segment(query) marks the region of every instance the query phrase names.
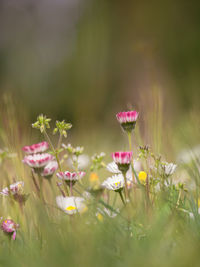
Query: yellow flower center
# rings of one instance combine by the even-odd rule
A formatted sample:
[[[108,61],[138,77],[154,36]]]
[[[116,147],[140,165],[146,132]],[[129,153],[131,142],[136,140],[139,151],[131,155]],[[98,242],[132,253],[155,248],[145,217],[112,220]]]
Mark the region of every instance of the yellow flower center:
[[[143,171],[140,171],[138,177],[140,181],[141,182],[145,182],[147,178],[147,173]]]
[[[78,209],[77,208],[73,206],[69,206],[65,208],[66,211],[70,211]]]
[[[103,220],[103,215],[99,213],[97,215],[97,219],[102,222]]]
[[[117,187],[120,183],[121,182],[115,182],[115,186]]]

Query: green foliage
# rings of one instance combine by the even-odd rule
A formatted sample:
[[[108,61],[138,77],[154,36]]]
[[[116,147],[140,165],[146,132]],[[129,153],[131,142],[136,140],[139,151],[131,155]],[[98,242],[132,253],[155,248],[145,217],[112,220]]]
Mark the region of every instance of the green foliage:
[[[36,129],[39,129],[42,134],[45,130],[46,132],[46,129],[50,128],[49,122],[52,120],[49,118],[48,118],[42,114],[37,117],[37,121],[36,122],[32,124],[32,127]]]
[[[67,123],[63,120],[64,121],[56,121],[56,126],[53,131],[53,134],[56,134],[59,130],[60,135],[65,137],[66,139],[67,135],[67,130],[71,129],[72,128],[72,124],[71,123]]]

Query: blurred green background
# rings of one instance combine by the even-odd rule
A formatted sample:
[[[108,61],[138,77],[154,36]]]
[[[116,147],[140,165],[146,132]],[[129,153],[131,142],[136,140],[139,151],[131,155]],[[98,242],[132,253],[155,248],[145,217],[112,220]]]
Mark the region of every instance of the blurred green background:
[[[86,128],[90,131],[95,125],[97,129],[117,127],[114,118],[116,112],[133,107],[140,111],[140,123],[147,122],[150,110],[156,113],[161,110],[165,120],[176,125],[177,121],[189,119],[183,117],[190,112],[199,113],[200,82],[200,2],[183,0],[122,1],[118,0],[23,0],[0,0],[0,92],[12,92],[17,104],[25,109],[32,122],[39,113],[44,113],[51,117],[70,121],[78,127],[81,131]]]

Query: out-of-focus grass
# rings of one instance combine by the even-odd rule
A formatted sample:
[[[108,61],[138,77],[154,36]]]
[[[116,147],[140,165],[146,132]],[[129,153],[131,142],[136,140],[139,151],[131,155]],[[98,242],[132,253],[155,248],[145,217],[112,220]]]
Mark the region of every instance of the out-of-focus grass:
[[[0,165],[1,178],[0,182],[1,188],[12,182],[13,178],[25,181],[25,191],[31,194],[22,211],[17,203],[5,197],[0,197],[0,215],[5,218],[9,216],[20,225],[16,241],[9,241],[6,235],[0,231],[0,266],[105,266],[199,266],[200,232],[200,220],[196,206],[197,191],[188,191],[185,195],[180,209],[176,209],[168,199],[177,203],[177,196],[174,192],[170,199],[170,192],[159,196],[154,208],[148,213],[144,207],[144,194],[137,190],[134,204],[130,214],[129,229],[127,222],[127,214],[122,205],[119,196],[116,204],[121,210],[120,214],[114,218],[104,216],[102,221],[96,218],[96,206],[103,207],[101,204],[89,203],[88,211],[81,215],[68,216],[56,207],[55,196],[60,194],[55,184],[56,176],[52,177],[55,195],[46,179],[44,183],[44,196],[47,204],[43,205],[37,196],[31,177],[30,169],[23,167],[21,147],[31,141],[29,130],[28,119],[19,117],[17,107],[6,102],[1,120],[1,145],[8,148],[10,152],[17,153],[17,157],[6,159]],[[115,148],[112,138],[112,134],[107,128],[107,141],[101,141],[101,136],[105,137],[106,133],[97,134],[97,138],[92,143],[88,132],[88,146],[86,150],[90,154],[95,153],[93,143],[102,143],[108,154],[107,159],[109,163],[109,155]],[[150,129],[155,130],[155,134],[159,139],[159,151],[164,150],[161,146],[166,141],[159,137],[159,133],[164,132],[160,128],[162,124],[161,120],[162,114],[159,106],[156,106],[159,120],[154,117]],[[198,158],[195,163],[184,167],[184,175],[196,181],[196,188],[198,189],[200,175],[198,169]],[[146,144],[137,128],[135,146]],[[105,171],[100,171],[99,176],[103,181],[109,174]],[[194,220],[182,209],[193,211],[195,215]],[[88,185],[89,170],[83,182]],[[154,140],[153,135],[149,131],[149,140]],[[115,193],[110,192],[111,202]],[[116,144],[117,150],[122,144]],[[186,121],[187,130],[190,126]],[[82,138],[86,144],[87,139]],[[177,176],[183,174],[179,171]]]

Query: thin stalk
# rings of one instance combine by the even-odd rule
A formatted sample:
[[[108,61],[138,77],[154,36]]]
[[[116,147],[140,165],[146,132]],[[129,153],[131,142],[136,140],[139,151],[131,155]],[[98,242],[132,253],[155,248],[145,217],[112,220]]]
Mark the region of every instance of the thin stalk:
[[[32,169],[31,175],[32,173],[32,178],[34,185],[35,185],[38,196],[40,196],[40,189],[37,183],[34,175],[34,171]]]
[[[73,187],[71,179],[70,182],[70,195],[73,196]]]
[[[132,143],[131,132],[129,131],[127,132],[129,145],[129,150],[132,151]]]
[[[55,155],[58,165],[60,171],[62,171],[59,159],[58,154],[53,145],[50,138],[47,133],[45,129],[44,131],[44,134],[51,148],[51,150],[52,150],[54,155]]]
[[[46,202],[44,201],[43,188],[43,178],[38,174],[39,181],[40,187],[40,197],[41,201]]]
[[[176,205],[176,207],[177,209],[180,203],[181,194],[181,190],[180,189],[179,193]]]
[[[57,146],[57,150],[61,148],[60,147],[62,142],[62,134],[60,134]]]
[[[126,202],[128,202],[129,198],[129,194],[128,190],[127,183],[126,173],[123,173],[125,185],[124,187],[125,195]]]
[[[65,193],[62,189],[58,182],[56,183],[63,197],[66,197]]]
[[[123,197],[122,192],[123,191],[119,191],[119,194],[122,201],[125,206],[126,204],[126,203]]]
[[[131,131],[128,131],[127,134],[128,135],[129,149],[131,151],[133,151],[132,146],[132,140]],[[134,183],[136,184],[137,183],[137,179],[135,175],[134,176]],[[131,164],[132,170],[134,169],[133,162],[133,160],[131,160]],[[136,194],[136,188],[134,185],[134,190]],[[133,172],[131,172],[132,174],[132,179],[133,177]]]

